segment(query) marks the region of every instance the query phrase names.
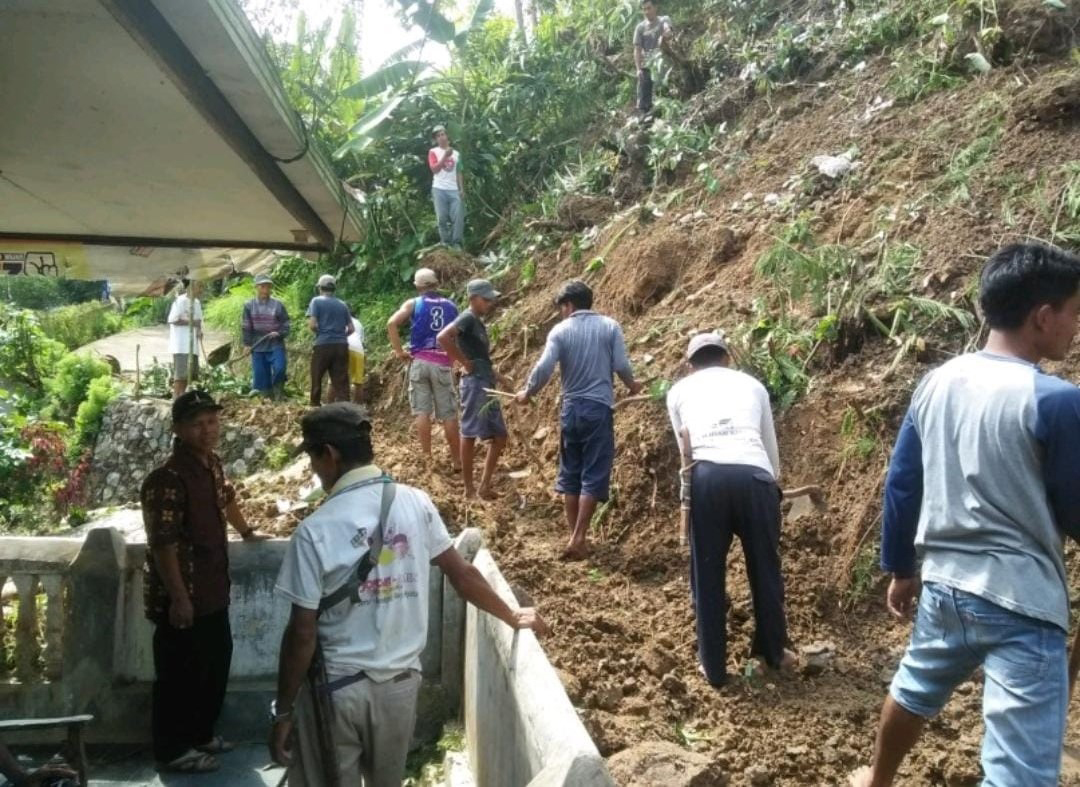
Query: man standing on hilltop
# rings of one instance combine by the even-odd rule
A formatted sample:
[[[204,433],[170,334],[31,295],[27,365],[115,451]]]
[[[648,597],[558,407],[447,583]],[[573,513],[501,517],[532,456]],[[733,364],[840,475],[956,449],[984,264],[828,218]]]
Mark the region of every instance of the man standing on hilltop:
[[[634,50],[634,59],[638,77],[637,92],[637,108],[643,116],[651,112],[653,105],[653,84],[651,72],[647,64],[649,57],[658,49],[663,49],[666,44],[666,37],[672,33],[671,17],[658,15],[657,0],[643,0],[641,7],[645,18],[635,27],[633,40]]]
[[[745,373],[729,368],[730,356],[725,340],[714,332],[692,336],[686,355],[693,373],[676,383],[667,394],[667,409],[682,454],[693,459],[690,483],[690,549],[692,594],[697,624],[699,660],[708,683],[719,687],[727,682],[726,656],[727,622],[726,565],[733,537],[737,536],[742,544],[753,602],[755,629],[751,653],[775,669],[791,668],[796,656],[785,648],[787,639],[779,545],[781,522],[778,449],[768,393],[760,382]]]
[[[321,406],[323,375],[330,374],[330,402],[349,400],[349,372],[348,337],[354,329],[348,306],[335,295],[336,279],[327,273],[319,277],[317,285],[318,295],[311,300],[307,312],[309,328],[315,335],[311,364],[310,404],[315,407]]]
[[[283,399],[287,363],[286,359],[285,342],[290,330],[290,320],[284,304],[271,296],[272,278],[265,274],[259,274],[254,281],[257,296],[245,303],[242,318],[243,345],[251,351],[253,374],[253,388],[260,393],[275,399]]]
[[[487,330],[482,318],[492,313],[499,295],[490,282],[481,278],[468,282],[466,291],[469,298],[469,308],[438,334],[437,341],[452,359],[460,363],[466,372],[460,382],[462,407],[461,428],[461,457],[466,499],[493,499],[492,479],[498,459],[506,444],[507,430],[499,403],[486,389],[496,388],[496,377],[490,356],[490,345]],[[476,440],[491,440],[478,492],[474,487],[473,464]]]
[[[445,126],[439,125],[431,131],[436,146],[430,149],[428,157],[429,167],[433,175],[432,194],[438,225],[441,244],[460,250],[463,246],[464,224],[464,201],[465,195],[462,176],[460,169],[460,153],[451,147]]]
[[[904,758],[917,741],[926,722],[943,708],[954,689],[981,667],[984,675],[982,770],[985,785],[1058,785],[1069,695],[1066,642],[1069,620],[1069,590],[1063,556],[1063,536],[1080,537],[1080,388],[1040,370],[1039,361],[1064,359],[1075,336],[1080,308],[1080,258],[1048,245],[1025,243],[1004,247],[992,255],[980,275],[980,307],[991,332],[982,351],[961,355],[926,375],[916,388],[899,433],[886,480],[880,565],[893,576],[886,595],[889,612],[903,620],[918,606],[911,639],[893,680],[880,717],[872,766],[853,773],[850,782],[858,787],[891,785]]]
[[[437,344],[438,333],[458,317],[456,304],[438,292],[438,277],[432,269],[420,268],[413,276],[418,296],[407,300],[388,320],[386,332],[395,356],[408,363],[408,394],[422,452],[430,463],[432,456],[432,415],[442,423],[455,473],[460,469],[460,454],[458,420],[458,401],[452,378],[452,359]],[[408,322],[410,326],[409,350],[403,348],[398,328]]]
[[[587,533],[597,503],[608,499],[611,472],[615,449],[613,415],[614,396],[613,375],[618,375],[632,395],[641,391],[641,384],[634,379],[621,328],[615,320],[592,311],[593,293],[583,281],[572,280],[564,283],[554,301],[563,319],[548,335],[543,353],[531,371],[526,386],[516,397],[517,403],[526,404],[548,383],[558,363],[561,371],[562,391],[560,462],[556,491],[564,495],[564,511],[572,537],[560,558],[567,560],[583,560],[588,553]]]

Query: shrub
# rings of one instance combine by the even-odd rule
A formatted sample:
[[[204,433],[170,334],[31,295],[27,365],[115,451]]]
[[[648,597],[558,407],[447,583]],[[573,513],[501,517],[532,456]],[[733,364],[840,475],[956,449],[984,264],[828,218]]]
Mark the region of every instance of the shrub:
[[[34,276],[3,276],[0,280],[0,297],[19,308],[41,310],[99,299],[104,285],[104,281],[88,281],[32,275]]]
[[[31,397],[38,398],[45,392],[45,382],[54,374],[57,363],[67,350],[62,344],[46,337],[34,312],[0,306],[0,379],[7,384],[23,388]]]
[[[90,447],[100,430],[106,406],[119,394],[119,387],[111,377],[103,376],[92,379],[89,385],[86,399],[79,405],[74,419],[75,427],[75,436],[74,445],[81,448]]]
[[[57,414],[69,418],[74,415],[81,403],[86,399],[89,387],[92,381],[97,378],[110,375],[111,371],[108,364],[90,355],[78,354],[70,354],[63,357],[56,366],[55,375],[47,381],[46,386],[49,394],[56,406]]]
[[[123,319],[111,305],[96,302],[61,307],[48,311],[40,316],[40,321],[43,332],[50,338],[61,342],[72,350],[96,340],[119,332],[123,326]]]

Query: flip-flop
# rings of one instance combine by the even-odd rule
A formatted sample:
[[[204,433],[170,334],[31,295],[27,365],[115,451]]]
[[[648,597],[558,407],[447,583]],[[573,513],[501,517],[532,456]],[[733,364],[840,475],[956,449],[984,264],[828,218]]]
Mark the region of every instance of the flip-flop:
[[[220,735],[215,735],[208,744],[200,745],[195,747],[198,751],[209,754],[215,754],[231,752],[235,749],[235,744],[226,740]]]
[[[215,771],[220,767],[218,760],[210,754],[199,751],[193,748],[171,761],[161,766],[162,770],[179,773],[207,773]]]

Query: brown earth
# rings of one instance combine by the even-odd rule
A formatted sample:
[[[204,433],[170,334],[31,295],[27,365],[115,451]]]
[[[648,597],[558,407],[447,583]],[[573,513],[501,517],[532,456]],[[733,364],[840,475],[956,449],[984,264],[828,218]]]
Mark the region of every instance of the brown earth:
[[[742,558],[734,549],[729,562],[731,671],[741,676],[721,692],[712,689],[698,676],[685,554],[677,536],[676,452],[662,404],[648,399],[616,409],[617,455],[611,503],[596,518],[593,553],[585,563],[562,563],[555,557],[567,538],[553,484],[557,458],[557,384],[550,385],[530,408],[506,407],[512,440],[497,478],[498,501],[467,505],[449,472],[422,468],[412,442],[400,368],[389,364],[375,405],[377,461],[399,478],[429,490],[452,529],[480,526],[508,579],[534,599],[555,629],[544,645],[603,755],[610,756],[642,742],[668,741],[706,756],[712,765],[694,784],[838,784],[870,755],[877,712],[910,628],[887,617],[882,604],[883,581],[873,565],[886,457],[913,384],[930,367],[875,333],[856,326],[852,353],[815,355],[808,395],[778,419],[785,486],[818,483],[828,491],[828,509],[785,523],[782,543],[791,641],[828,654],[821,663],[794,677],[744,674],[753,621]],[[631,209],[608,220],[596,245],[606,261],[591,277],[599,310],[621,319],[637,374],[646,381],[678,378],[687,336],[699,329],[732,328],[745,319],[755,298],[769,298],[773,284],[754,275],[753,262],[772,244],[780,225],[804,210],[814,216],[815,237],[859,248],[883,236],[919,247],[919,293],[965,307],[977,266],[994,247],[1026,234],[1045,237],[1061,219],[1062,171],[1080,148],[1075,123],[1006,124],[1009,109],[1074,79],[1074,66],[999,70],[915,105],[868,112],[876,96],[887,96],[888,62],[825,85],[792,90],[751,105],[730,138],[716,140],[720,192],[713,198],[688,181],[657,216]],[[498,368],[520,387],[556,317],[549,299],[561,280],[583,274],[587,259],[576,258],[570,242],[553,236],[549,251],[536,257],[536,275],[497,318],[501,331],[493,352]],[[903,769],[901,784],[966,786],[979,781],[980,677],[973,676],[933,722]],[[815,154],[838,154],[854,145],[860,167],[838,184],[818,184],[806,164]],[[987,159],[956,182],[957,152],[986,133],[996,135]],[[840,427],[847,412],[859,414],[871,438],[870,451],[852,451]],[[928,335],[924,358],[941,359],[964,348],[944,336]],[[258,521],[286,533],[296,519],[271,512]],[[791,208],[772,208],[761,200],[766,193],[791,194]],[[291,491],[253,488],[246,495],[265,502]],[[1055,371],[1077,379],[1080,350]],[[1073,587],[1080,578],[1080,563],[1070,559]]]

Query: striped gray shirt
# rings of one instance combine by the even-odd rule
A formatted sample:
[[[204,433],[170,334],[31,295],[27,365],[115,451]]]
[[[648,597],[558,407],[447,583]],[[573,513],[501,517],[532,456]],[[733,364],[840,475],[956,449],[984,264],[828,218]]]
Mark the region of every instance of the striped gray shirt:
[[[617,374],[628,386],[634,379],[621,328],[615,320],[588,310],[577,310],[550,331],[541,357],[530,373],[526,388],[528,396],[534,396],[547,384],[554,372],[556,364],[560,365],[564,408],[574,399],[597,401],[614,406],[613,375]]]

